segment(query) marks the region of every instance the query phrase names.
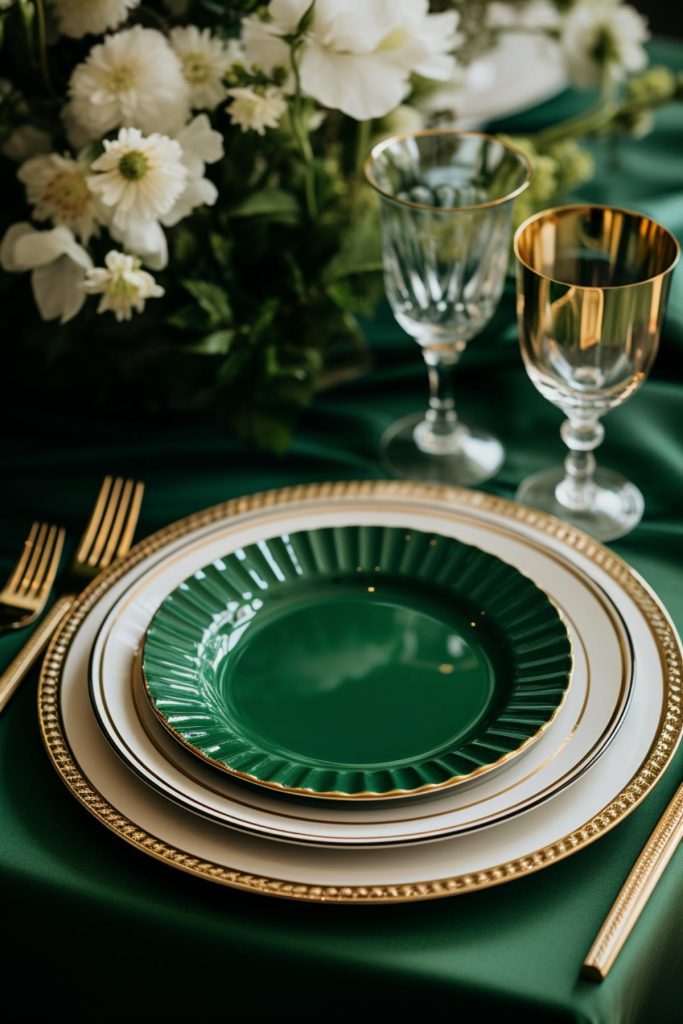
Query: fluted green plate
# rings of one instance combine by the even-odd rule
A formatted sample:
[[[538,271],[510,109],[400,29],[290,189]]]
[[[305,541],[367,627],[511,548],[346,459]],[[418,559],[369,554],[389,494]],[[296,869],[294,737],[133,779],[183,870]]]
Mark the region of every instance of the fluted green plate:
[[[143,671],[150,703],[164,725],[188,748],[227,772],[261,785],[309,796],[350,799],[395,797],[452,786],[488,771],[520,753],[543,731],[559,708],[569,684],[572,661],[570,641],[561,616],[544,592],[514,567],[474,547],[443,536],[383,526],[344,526],[305,530],[259,542],[214,561],[183,582],[164,601],[151,621],[144,644]]]

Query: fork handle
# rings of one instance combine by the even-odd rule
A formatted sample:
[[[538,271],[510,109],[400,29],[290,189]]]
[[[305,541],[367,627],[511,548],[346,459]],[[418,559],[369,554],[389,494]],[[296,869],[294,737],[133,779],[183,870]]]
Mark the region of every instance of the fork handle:
[[[21,681],[43,651],[62,620],[77,599],[72,595],[65,595],[58,599],[47,614],[41,621],[30,637],[6,669],[0,676],[0,713],[2,712]]]

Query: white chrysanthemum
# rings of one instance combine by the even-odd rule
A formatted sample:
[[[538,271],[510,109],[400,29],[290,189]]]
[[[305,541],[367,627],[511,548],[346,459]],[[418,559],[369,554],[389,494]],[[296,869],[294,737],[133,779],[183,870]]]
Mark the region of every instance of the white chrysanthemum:
[[[45,320],[60,319],[63,324],[76,316],[85,302],[85,293],[83,287],[86,272],[92,267],[92,261],[86,250],[80,246],[69,229],[62,226],[46,231],[36,231],[29,223],[23,222],[14,225],[8,229],[0,245],[0,265],[8,272],[32,271],[32,290],[41,317]]]
[[[242,131],[254,130],[260,135],[264,135],[267,128],[276,128],[287,107],[287,103],[281,91],[272,85],[262,90],[250,87],[238,87],[227,90],[228,94],[232,100],[227,109],[232,122],[240,126]]]
[[[362,0],[317,0],[301,51],[300,62],[301,85],[304,91],[326,107],[337,109],[358,120],[383,117],[402,102],[410,88],[410,74],[417,73],[428,78],[449,80],[454,72],[454,61],[450,53],[456,44],[457,11],[430,14],[428,0]],[[243,37],[246,63],[259,64],[267,69],[288,62],[289,49],[283,38],[294,31],[309,6],[308,0],[272,0],[267,9],[271,19],[265,22],[257,17],[245,18]]]
[[[101,34],[120,25],[127,20],[130,11],[139,5],[140,0],[52,0],[60,33],[71,38],[80,38],[88,34]]]
[[[189,112],[189,90],[178,58],[163,35],[155,30],[135,26],[110,36],[91,50],[86,60],[74,69],[69,85],[69,101],[65,113],[66,120],[77,145],[84,139],[98,139],[113,129],[122,126],[134,126],[145,133],[158,132],[174,135],[187,120]]]
[[[642,70],[647,65],[647,55],[643,47],[649,36],[646,20],[631,6],[621,5],[618,0],[582,0],[571,9],[565,19],[561,37],[561,43],[570,77],[576,86],[589,87],[599,84],[604,74],[614,82],[624,78],[627,72]]]
[[[183,73],[190,90],[190,101],[193,108],[213,110],[226,96],[223,78],[234,59],[229,48],[223,40],[211,34],[209,30],[190,26],[173,28],[170,34],[170,43],[181,62]]]
[[[34,206],[33,217],[37,220],[51,220],[56,227],[62,225],[69,228],[86,243],[95,232],[99,221],[97,200],[87,181],[90,170],[90,162],[84,159],[77,160],[54,153],[33,157],[22,164],[18,172],[18,178],[25,185],[28,202]]]
[[[98,313],[109,311],[113,312],[117,321],[130,320],[134,310],[140,313],[144,310],[146,299],[162,297],[165,290],[156,283],[152,275],[141,269],[141,262],[137,257],[112,250],[105,256],[105,268],[92,268],[88,270],[83,290],[89,294],[101,294],[102,297],[98,306]]]
[[[104,140],[105,152],[93,162],[91,175],[87,179],[90,188],[113,213],[112,225],[125,230],[131,223],[138,224],[156,221],[171,209],[184,190],[188,172],[182,161],[182,149],[177,141],[156,133],[145,137],[137,128],[121,128],[117,140]]]

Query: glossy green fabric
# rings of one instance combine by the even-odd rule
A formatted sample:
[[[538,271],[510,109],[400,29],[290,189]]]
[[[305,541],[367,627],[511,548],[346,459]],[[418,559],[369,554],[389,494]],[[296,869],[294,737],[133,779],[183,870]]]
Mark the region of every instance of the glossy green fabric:
[[[1,965],[4,1019],[89,1020],[219,1020],[344,1019],[378,1013],[397,1020],[442,1013],[455,1020],[475,1020],[484,1010],[540,1021],[643,1022],[680,1020],[680,951],[683,940],[683,853],[676,855],[610,976],[601,987],[579,980],[580,963],[629,868],[680,779],[683,750],[653,795],[617,829],[581,853],[535,875],[486,892],[424,904],[361,908],[303,906],[236,893],[175,872],[129,848],[94,821],[61,786],[42,749],[36,722],[34,672],[0,718],[0,876],[3,937],[10,940]],[[425,378],[416,349],[384,313],[369,328],[377,361],[372,375],[319,397],[288,456],[281,459],[241,447],[204,428],[145,432],[110,424],[82,422],[76,410],[29,430],[28,413],[6,413],[3,437],[13,436],[0,457],[4,494],[0,538],[1,570],[8,569],[29,523],[37,515],[63,523],[76,538],[104,470],[131,474],[149,483],[141,528],[145,533],[191,511],[241,493],[309,480],[380,477],[374,453],[380,432],[394,417],[419,407],[425,398]],[[633,477],[646,495],[646,519],[634,534],[614,546],[657,590],[680,628],[683,623],[683,271],[678,269],[663,344],[652,378],[632,400],[608,417],[601,460]],[[507,445],[508,461],[489,489],[510,496],[523,474],[559,461],[559,414],[535,393],[522,368],[516,344],[512,291],[509,287],[494,321],[466,354],[457,377],[461,411],[498,432]],[[625,146],[619,170],[607,166],[608,152],[598,150],[601,171],[584,196],[632,206],[658,217],[683,238],[683,116],[679,107],[660,114],[654,136]],[[544,123],[576,105],[569,94],[515,121],[516,129]],[[654,57],[683,69],[683,49],[660,44]],[[22,637],[2,638],[0,660],[8,660]]]

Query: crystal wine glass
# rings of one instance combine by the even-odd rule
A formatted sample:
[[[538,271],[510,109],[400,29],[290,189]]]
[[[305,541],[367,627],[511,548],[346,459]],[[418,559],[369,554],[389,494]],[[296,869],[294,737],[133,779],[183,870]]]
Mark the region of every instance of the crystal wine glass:
[[[672,271],[679,257],[679,245],[670,232],[645,215],[600,205],[574,205],[544,211],[523,222],[513,240],[518,270],[518,314],[521,350],[527,372],[540,393],[560,408],[566,416],[560,433],[569,450],[564,466],[545,470],[526,479],[517,491],[517,500],[550,512],[583,529],[601,541],[612,540],[629,532],[641,520],[644,504],[640,490],[616,472],[596,467],[593,451],[601,442],[605,432],[599,418],[629,398],[646,378],[656,357]]]
[[[366,163],[366,178],[380,196],[385,289],[397,323],[419,343],[427,367],[431,394],[428,412],[404,418],[387,429],[380,443],[383,461],[388,470],[399,477],[471,485],[493,476],[504,460],[501,442],[487,433],[464,424],[456,415],[451,374],[470,339],[490,321],[502,293],[508,263],[513,200],[528,186],[531,172],[525,157],[509,143],[482,133],[438,129],[391,137],[375,145]]]

